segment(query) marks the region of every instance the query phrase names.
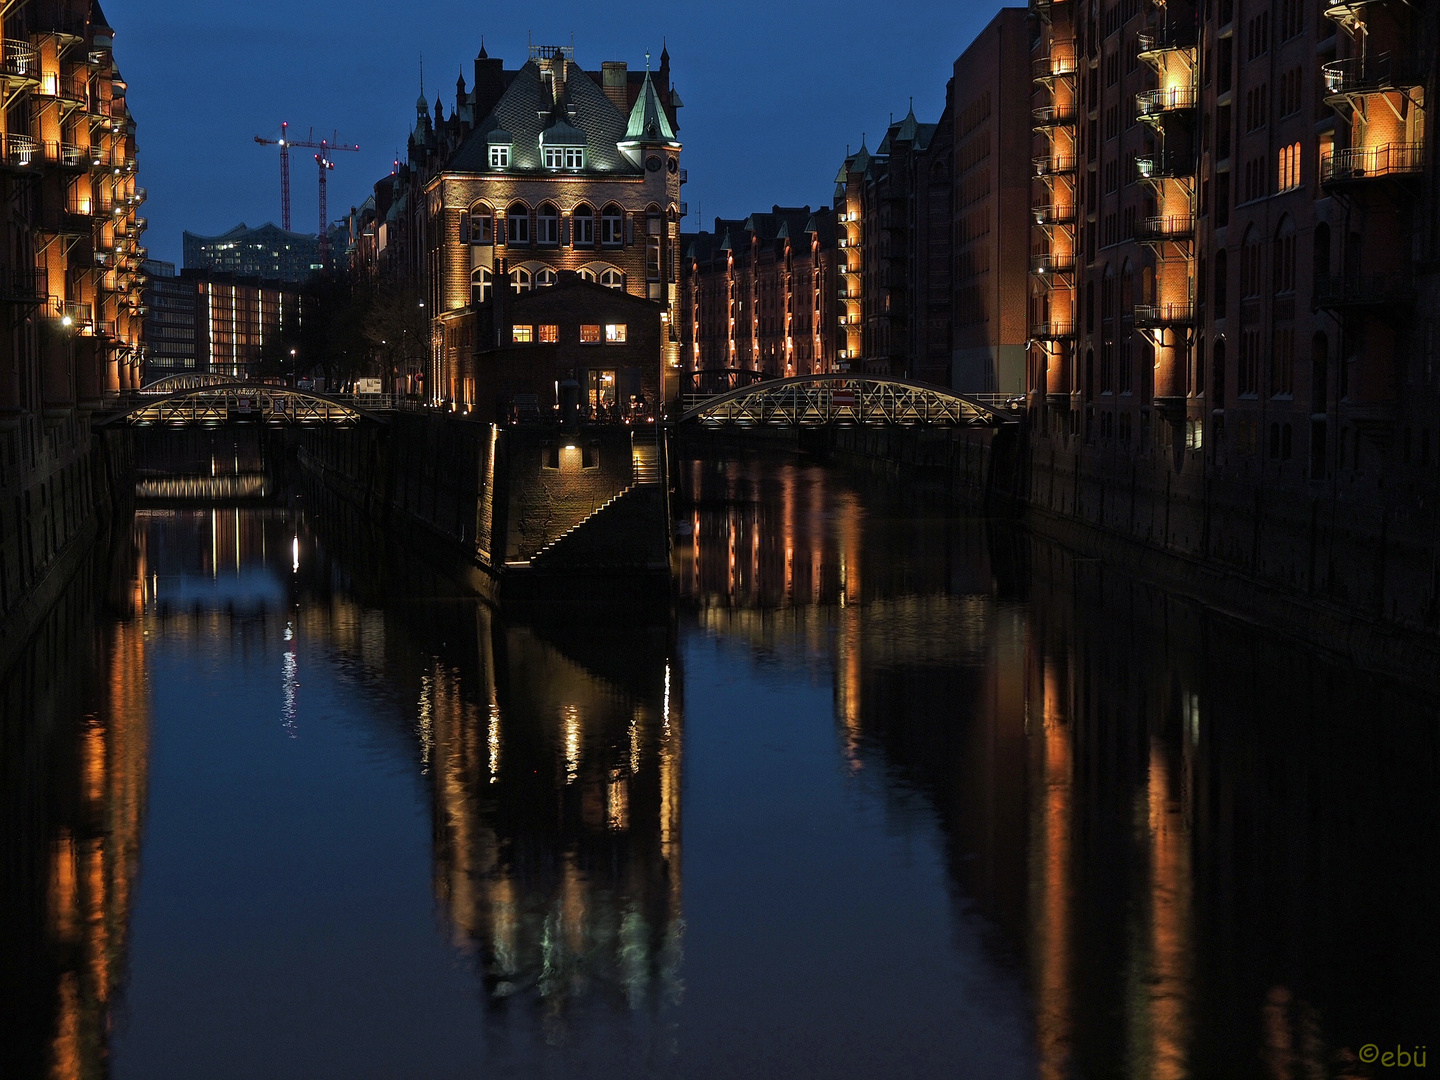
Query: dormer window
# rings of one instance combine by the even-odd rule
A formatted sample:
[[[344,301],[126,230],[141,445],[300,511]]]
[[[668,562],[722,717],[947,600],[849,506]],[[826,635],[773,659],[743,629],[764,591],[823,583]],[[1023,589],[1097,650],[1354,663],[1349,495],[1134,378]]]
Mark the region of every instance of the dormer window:
[[[490,167],[498,169],[508,168],[510,164],[510,155],[511,147],[507,145],[491,145],[489,149]]]
[[[546,168],[553,169],[568,169],[576,170],[584,168],[584,147],[578,146],[544,146],[544,163]]]

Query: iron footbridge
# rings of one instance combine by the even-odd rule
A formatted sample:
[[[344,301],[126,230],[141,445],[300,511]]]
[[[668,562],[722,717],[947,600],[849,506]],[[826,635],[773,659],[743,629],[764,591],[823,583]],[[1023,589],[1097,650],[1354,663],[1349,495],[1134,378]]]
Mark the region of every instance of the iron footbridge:
[[[695,402],[680,415],[678,423],[693,423],[712,428],[856,426],[892,426],[998,427],[1018,423],[1021,415],[1017,402],[998,395],[960,395],[935,386],[900,379],[846,375],[809,375],[760,382]]]
[[[356,404],[325,395],[278,386],[252,383],[212,383],[207,380],[165,393],[148,390],[117,400],[113,413],[96,421],[97,426],[177,427],[212,427],[236,423],[247,423],[274,426],[303,425],[347,426],[366,421],[387,423],[384,417]]]

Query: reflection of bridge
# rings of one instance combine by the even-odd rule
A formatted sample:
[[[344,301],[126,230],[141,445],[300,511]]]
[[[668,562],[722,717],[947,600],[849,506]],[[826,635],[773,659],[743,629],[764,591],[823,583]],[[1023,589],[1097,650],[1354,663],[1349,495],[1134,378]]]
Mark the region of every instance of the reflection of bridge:
[[[815,427],[825,425],[995,427],[1019,422],[1019,410],[1008,407],[1003,400],[956,394],[938,387],[897,379],[848,375],[808,375],[757,383],[696,402],[680,415],[680,423],[694,421],[706,427]]]
[[[284,387],[253,383],[211,383],[212,376],[176,376],[181,386],[167,393],[159,382],[139,394],[118,400],[115,411],[98,424],[166,427],[217,426],[233,422],[272,425],[350,425],[365,420],[384,423],[384,419],[369,410],[329,396]]]

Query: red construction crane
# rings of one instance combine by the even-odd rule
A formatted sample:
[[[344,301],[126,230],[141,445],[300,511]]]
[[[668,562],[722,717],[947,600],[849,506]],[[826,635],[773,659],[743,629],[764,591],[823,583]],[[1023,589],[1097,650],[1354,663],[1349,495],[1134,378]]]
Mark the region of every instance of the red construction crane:
[[[333,134],[330,140],[313,141],[313,127],[307,140],[289,140],[288,135],[288,121],[281,124],[281,136],[279,141],[256,136],[255,142],[262,145],[278,145],[281,151],[282,227],[288,231],[291,227],[291,213],[289,152],[291,147],[315,148],[321,151],[315,155],[319,173],[319,234],[322,262],[328,254],[327,172],[335,167],[328,154],[334,151],[357,152],[360,148],[354,145],[346,145],[338,143],[338,134]]]

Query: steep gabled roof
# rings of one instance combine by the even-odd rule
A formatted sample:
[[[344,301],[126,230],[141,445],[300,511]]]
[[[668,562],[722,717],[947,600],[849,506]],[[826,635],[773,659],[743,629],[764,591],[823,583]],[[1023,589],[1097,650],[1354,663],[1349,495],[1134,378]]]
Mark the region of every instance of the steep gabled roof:
[[[542,171],[541,133],[552,124],[554,103],[548,88],[542,82],[539,64],[532,59],[516,73],[502,96],[451,160],[446,171],[485,173],[490,171],[487,147],[490,133],[497,127],[509,133],[513,148],[509,172]],[[618,151],[618,144],[625,139],[626,119],[588,74],[573,64],[568,69],[563,103],[568,109],[567,127],[573,125],[586,149],[586,172],[634,173],[641,169]]]

